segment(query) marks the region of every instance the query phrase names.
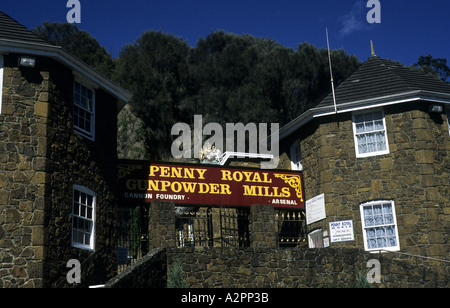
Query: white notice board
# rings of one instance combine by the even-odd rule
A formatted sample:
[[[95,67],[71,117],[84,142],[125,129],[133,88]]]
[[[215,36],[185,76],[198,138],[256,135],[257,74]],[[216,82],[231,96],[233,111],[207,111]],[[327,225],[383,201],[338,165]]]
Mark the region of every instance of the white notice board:
[[[353,224],[352,220],[349,220],[345,221],[329,222],[330,240],[332,242],[337,242],[350,241],[354,240]]]
[[[325,195],[321,194],[311,199],[307,200],[305,204],[306,210],[306,217],[307,225],[326,218],[325,204],[325,200],[324,199]]]

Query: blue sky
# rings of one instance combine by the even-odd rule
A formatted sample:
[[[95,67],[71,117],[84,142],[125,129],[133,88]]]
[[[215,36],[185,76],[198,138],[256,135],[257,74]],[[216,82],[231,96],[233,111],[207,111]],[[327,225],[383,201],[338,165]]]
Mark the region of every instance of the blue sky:
[[[99,41],[113,56],[117,56],[120,50],[125,44],[132,43],[146,30],[159,30],[183,38],[193,47],[200,37],[205,37],[212,31],[221,30],[238,34],[250,34],[257,37],[270,38],[285,46],[295,49],[300,42],[308,42],[320,48],[326,48],[325,28],[329,28],[330,48],[337,49],[343,48],[348,54],[353,54],[363,61],[370,57],[370,40],[373,40],[376,54],[380,57],[399,61],[406,65],[413,65],[420,56],[430,54],[436,58],[446,58],[450,61],[450,1],[446,0],[417,1],[381,0],[381,24],[368,24],[366,16],[370,9],[366,7],[368,0],[208,0],[166,0],[162,1],[144,0],[111,0],[107,1],[91,0],[79,0],[81,4],[81,23],[78,28],[87,31]],[[65,22],[67,12],[71,9],[66,7],[67,0],[3,0],[0,9],[29,28],[33,28],[45,21]]]

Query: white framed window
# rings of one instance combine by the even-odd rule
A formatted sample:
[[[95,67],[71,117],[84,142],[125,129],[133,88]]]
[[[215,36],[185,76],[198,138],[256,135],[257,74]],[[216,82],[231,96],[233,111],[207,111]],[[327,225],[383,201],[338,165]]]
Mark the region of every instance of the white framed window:
[[[364,243],[364,247],[366,251],[377,251],[381,250],[398,251],[400,248],[394,201],[390,200],[382,200],[380,201],[372,201],[360,205],[361,218]]]
[[[2,112],[2,99],[3,81],[3,74],[4,60],[2,55],[0,55],[0,115]]]
[[[362,113],[355,113],[352,115],[356,157],[366,157],[387,154],[389,153],[389,148],[384,113],[381,109],[377,111],[374,111]]]
[[[95,204],[96,194],[91,190],[83,186],[78,185],[74,185],[73,188],[72,220],[72,246],[78,248],[92,250],[94,250],[95,216]]]
[[[74,83],[74,107],[73,114],[74,128],[76,132],[85,137],[94,141],[95,137],[95,91],[87,87],[76,81]]]
[[[303,170],[302,161],[301,151],[300,140],[296,140],[290,147],[291,171],[292,170],[296,170],[301,171]]]

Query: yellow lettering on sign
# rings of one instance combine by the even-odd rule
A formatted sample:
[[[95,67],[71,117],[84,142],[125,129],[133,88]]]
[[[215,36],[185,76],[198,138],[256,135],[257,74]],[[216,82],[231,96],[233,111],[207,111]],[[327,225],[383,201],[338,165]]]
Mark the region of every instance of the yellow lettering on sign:
[[[229,184],[210,183],[181,182],[176,181],[172,182],[168,181],[152,180],[148,180],[148,185],[146,188],[148,187],[148,191],[152,191],[157,192],[161,191],[164,192],[169,190],[176,193],[185,193],[214,194],[229,195],[232,193]],[[134,189],[136,183],[132,182],[127,186],[130,189]],[[140,185],[144,185],[145,187],[145,183],[140,183]]]
[[[192,168],[167,166],[159,166],[151,165],[149,171],[149,177],[154,177],[156,176],[172,178],[198,179],[202,180],[205,179],[205,173],[207,169]]]
[[[246,182],[267,183],[272,183],[272,179],[269,179],[269,174],[267,173],[254,172],[246,171],[236,171],[232,172],[228,170],[221,170],[222,176],[221,180],[224,181],[233,181],[240,182],[244,180]]]
[[[231,175],[231,171],[227,170],[221,170],[222,176],[221,180],[225,181],[224,180],[232,181]]]
[[[257,185],[243,185],[244,191],[243,195],[249,196],[270,197],[278,197],[287,198],[291,196],[290,191],[288,187],[282,187],[280,192],[278,187],[263,186]]]

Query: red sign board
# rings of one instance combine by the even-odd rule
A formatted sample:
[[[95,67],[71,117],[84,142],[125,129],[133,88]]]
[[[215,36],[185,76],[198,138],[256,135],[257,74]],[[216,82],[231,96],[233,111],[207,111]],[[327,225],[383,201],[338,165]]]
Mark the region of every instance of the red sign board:
[[[289,208],[304,209],[304,194],[301,173],[297,171],[265,170],[245,168],[231,168],[220,166],[197,164],[193,165],[179,164],[153,163],[138,161],[121,162],[118,167],[119,187],[119,201],[121,206],[140,204],[154,200],[169,201],[182,205],[216,206],[249,206],[253,204],[270,204],[278,208]]]

